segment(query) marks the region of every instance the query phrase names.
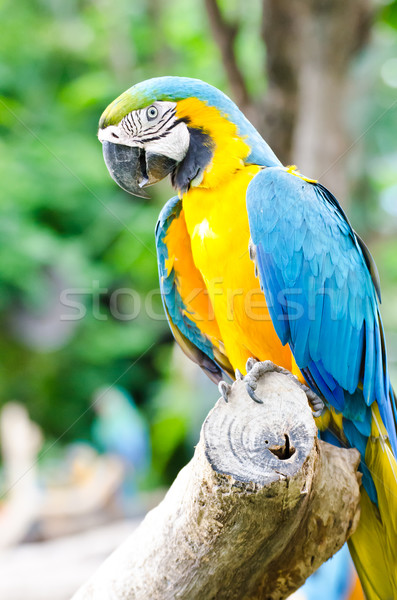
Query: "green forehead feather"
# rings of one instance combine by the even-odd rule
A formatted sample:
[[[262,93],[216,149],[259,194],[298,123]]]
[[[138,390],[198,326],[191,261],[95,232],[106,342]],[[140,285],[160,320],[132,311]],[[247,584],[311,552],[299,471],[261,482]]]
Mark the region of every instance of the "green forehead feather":
[[[99,128],[105,128],[110,125],[117,125],[129,112],[143,108],[153,103],[155,99],[149,95],[133,93],[133,87],[123,93],[110,104],[105,110],[101,116],[99,123]]]

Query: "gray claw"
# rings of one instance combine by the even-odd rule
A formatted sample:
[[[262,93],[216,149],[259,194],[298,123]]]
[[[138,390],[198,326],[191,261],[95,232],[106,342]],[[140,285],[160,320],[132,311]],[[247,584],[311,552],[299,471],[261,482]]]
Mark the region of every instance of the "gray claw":
[[[313,417],[315,418],[320,417],[325,407],[323,400],[316,394],[311,390],[305,386],[301,386],[307,389],[304,390],[307,396],[310,405],[312,410]]]
[[[246,366],[246,370],[248,374],[249,372],[258,361],[255,359],[251,357],[247,359]]]
[[[263,400],[262,400],[256,395],[252,384],[250,383],[246,383],[246,389],[248,394],[251,398],[253,400],[257,403],[259,404],[263,404]]]
[[[238,369],[236,369],[235,372],[235,379],[238,380],[242,380],[244,378],[240,370]]]
[[[324,410],[324,404],[322,400],[321,399],[317,399],[320,401],[313,402],[312,401],[311,406],[313,413],[313,417],[316,418],[321,416]]]
[[[323,407],[321,410],[313,411],[312,414],[314,418],[317,418],[321,416],[323,412]]]
[[[247,360],[246,367],[247,375],[244,379],[246,384],[246,389],[248,394],[256,403],[261,404],[264,402],[256,395],[255,391],[257,387],[257,382],[261,367],[262,363],[258,362],[255,358],[251,357]]]
[[[228,398],[230,394],[231,388],[232,386],[228,384],[224,381],[220,381],[218,385],[218,389],[226,403],[228,402]]]

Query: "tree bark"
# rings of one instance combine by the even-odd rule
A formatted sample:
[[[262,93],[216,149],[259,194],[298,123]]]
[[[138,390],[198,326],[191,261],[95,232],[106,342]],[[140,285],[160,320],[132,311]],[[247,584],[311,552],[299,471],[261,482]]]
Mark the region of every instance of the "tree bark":
[[[224,66],[235,101],[248,118],[253,117],[253,108],[243,75],[238,65],[237,58],[234,48],[234,43],[238,30],[238,26],[228,23],[224,18],[218,5],[217,0],[205,0],[205,4],[212,32],[221,54]]]
[[[295,130],[298,115],[299,93],[299,73],[301,42],[301,2],[297,0],[263,0],[262,38],[266,47],[266,76],[268,85],[265,100],[264,120],[262,132],[266,140],[280,159],[285,164],[292,164],[294,159],[292,150]]]
[[[339,549],[356,528],[359,517],[359,476],[356,471],[360,454],[355,450],[339,449],[317,440],[316,427],[304,392],[292,379],[275,371],[260,376],[255,393],[265,400],[263,404],[254,403],[248,396],[243,379],[234,383],[227,403],[221,398],[205,420],[193,459],[179,474],[163,501],[149,513],[139,527],[124,544],[117,549],[92,578],[75,595],[73,600],[201,599],[254,599],[273,600],[285,598],[302,585],[306,578]]]

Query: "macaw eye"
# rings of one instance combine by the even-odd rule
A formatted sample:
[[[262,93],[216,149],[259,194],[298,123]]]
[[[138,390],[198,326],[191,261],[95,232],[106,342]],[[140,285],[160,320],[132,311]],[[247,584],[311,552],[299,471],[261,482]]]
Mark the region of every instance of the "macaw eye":
[[[148,121],[153,120],[158,116],[158,111],[156,107],[155,106],[151,106],[147,109],[146,114]]]

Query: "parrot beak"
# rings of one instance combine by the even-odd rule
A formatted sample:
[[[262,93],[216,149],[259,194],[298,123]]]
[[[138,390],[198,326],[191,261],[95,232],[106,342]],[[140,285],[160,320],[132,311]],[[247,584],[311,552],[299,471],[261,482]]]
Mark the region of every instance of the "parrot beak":
[[[165,178],[177,165],[176,161],[163,155],[151,153],[146,153],[144,149],[134,146],[132,147],[114,143],[107,141],[103,141],[103,154],[105,163],[112,178],[122,189],[136,196],[144,198],[150,198],[142,189]]]

